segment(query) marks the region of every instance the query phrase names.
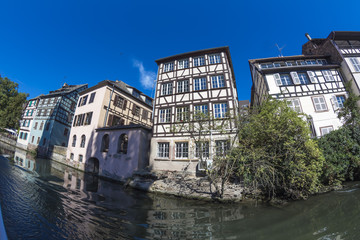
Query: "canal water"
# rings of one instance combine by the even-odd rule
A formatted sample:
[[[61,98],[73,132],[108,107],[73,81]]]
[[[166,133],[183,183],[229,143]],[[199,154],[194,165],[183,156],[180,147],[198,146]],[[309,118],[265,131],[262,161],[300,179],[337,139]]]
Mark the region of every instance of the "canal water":
[[[155,239],[316,239],[360,239],[360,183],[349,184],[346,189],[312,197],[306,201],[292,202],[281,207],[277,207],[253,203],[227,204],[219,204],[168,197],[162,195],[148,194],[136,190],[126,189],[120,185],[91,176],[46,159],[35,159],[21,151],[7,150],[0,146],[0,151],[4,154],[11,154],[10,158],[0,157],[0,201],[5,225],[9,239]]]

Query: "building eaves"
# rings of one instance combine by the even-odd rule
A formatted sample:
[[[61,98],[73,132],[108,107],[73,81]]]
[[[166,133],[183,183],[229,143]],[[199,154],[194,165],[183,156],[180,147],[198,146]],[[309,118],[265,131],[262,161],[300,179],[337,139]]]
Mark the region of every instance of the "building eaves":
[[[294,55],[294,56],[276,57],[265,58],[255,59],[250,59],[249,62],[251,64],[258,63],[277,62],[292,60],[302,60],[306,59],[323,58],[330,58],[330,55]]]
[[[126,129],[138,129],[140,128],[150,131],[152,130],[152,128],[145,126],[141,124],[133,124],[131,125],[121,125],[109,127],[104,127],[95,129],[95,131],[110,131]]]
[[[337,40],[360,40],[360,31],[333,31],[329,34],[328,39]]]
[[[135,88],[130,86],[125,83],[121,81],[115,82],[117,81],[105,80],[100,82],[96,85],[86,89],[78,94],[81,96],[82,96],[90,92],[103,87],[105,86],[114,87],[112,86],[116,87],[116,89],[122,92],[131,98],[138,102],[142,102],[140,103],[145,104],[148,106],[151,107],[153,106],[146,103],[146,102],[141,99],[137,98],[131,94],[127,88],[128,87],[134,88],[135,89],[141,93],[143,95],[149,98],[153,103],[153,98],[150,97],[144,94]]]
[[[159,63],[167,62],[175,60],[179,60],[179,59],[193,56],[205,54],[210,53],[216,53],[220,51],[224,51],[228,53],[229,57],[230,56],[229,51],[229,47],[227,46],[222,46],[224,47],[219,47],[206,49],[193,51],[179,54],[173,55],[168,57],[162,58],[155,60],[155,62],[159,65],[161,64]]]

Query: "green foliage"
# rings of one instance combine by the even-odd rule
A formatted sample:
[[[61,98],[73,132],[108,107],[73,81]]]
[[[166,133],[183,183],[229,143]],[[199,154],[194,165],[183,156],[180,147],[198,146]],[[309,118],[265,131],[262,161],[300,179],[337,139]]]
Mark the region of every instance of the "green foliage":
[[[321,186],[320,179],[324,158],[317,145],[310,137],[310,131],[306,121],[299,117],[297,113],[287,106],[286,102],[268,99],[261,106],[258,113],[252,114],[248,122],[242,125],[243,127],[239,129],[239,146],[232,151],[231,158],[238,163],[237,173],[243,178],[245,185],[255,190],[258,190],[268,198],[279,197],[292,198],[296,199],[301,198],[305,198],[311,193],[317,192]]]
[[[19,128],[19,122],[23,109],[23,105],[26,101],[28,94],[23,93],[19,93],[17,89],[18,88],[18,84],[5,77],[5,78],[0,77],[0,127],[7,128]]]
[[[344,125],[353,125],[360,124],[360,110],[358,105],[357,102],[360,101],[360,96],[356,96],[351,89],[351,87],[352,81],[345,83],[345,87],[348,93],[348,97],[344,103],[344,107],[338,112],[338,117],[344,121]]]
[[[322,180],[325,184],[333,185],[337,185],[346,180],[354,180],[359,170],[360,162],[360,125],[347,125],[337,130],[333,131],[319,139],[318,143],[323,153],[326,160],[324,164],[324,170]]]

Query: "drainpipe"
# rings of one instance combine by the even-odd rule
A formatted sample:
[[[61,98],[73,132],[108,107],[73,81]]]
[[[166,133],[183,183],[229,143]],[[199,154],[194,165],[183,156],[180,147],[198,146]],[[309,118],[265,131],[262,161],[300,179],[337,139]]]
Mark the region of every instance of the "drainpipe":
[[[108,105],[104,121],[103,127],[106,127],[106,124],[108,116],[110,106],[112,97],[114,90],[114,85],[113,83],[112,90],[110,96]]]

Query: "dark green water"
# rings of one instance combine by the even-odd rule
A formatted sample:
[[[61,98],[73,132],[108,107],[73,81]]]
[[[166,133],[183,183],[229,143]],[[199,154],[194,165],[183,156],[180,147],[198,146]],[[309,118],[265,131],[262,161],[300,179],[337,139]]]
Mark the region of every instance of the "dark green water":
[[[252,203],[230,205],[206,203],[150,194],[123,188],[122,186],[87,175],[51,161],[42,159],[32,159],[23,152],[12,153],[10,149],[10,154],[14,154],[14,162],[0,156],[0,198],[5,226],[9,239],[196,239],[338,239],[360,239],[360,183],[351,183],[343,190],[312,197],[306,201],[293,202],[281,207],[276,207]]]

